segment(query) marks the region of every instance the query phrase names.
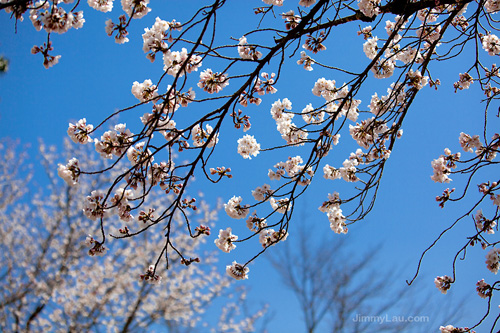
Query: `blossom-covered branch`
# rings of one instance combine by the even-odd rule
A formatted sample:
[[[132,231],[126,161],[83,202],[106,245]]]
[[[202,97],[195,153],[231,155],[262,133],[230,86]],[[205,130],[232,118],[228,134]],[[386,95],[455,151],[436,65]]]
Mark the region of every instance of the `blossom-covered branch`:
[[[449,182],[454,174],[469,177],[462,192],[455,198],[449,188],[436,198],[442,208],[446,202],[461,201],[475,183],[474,177],[487,167],[495,166],[500,137],[489,128],[490,109],[497,102],[499,91],[498,69],[491,59],[500,54],[500,43],[495,15],[500,9],[499,1],[442,0],[403,1],[264,0],[254,10],[243,13],[246,31],[226,31],[220,28],[228,1],[214,0],[181,22],[175,18],[158,18],[142,35],[145,60],[160,64],[157,77],[131,82],[131,92],[137,103],[112,113],[109,117],[90,121],[85,116],[69,125],[68,134],[76,144],[93,144],[101,159],[113,161],[105,168],[82,168],[76,155],[58,167],[59,174],[72,186],[88,183],[103,173],[110,174],[110,183],[103,190],[89,189],[84,212],[102,231],[89,241],[95,254],[102,254],[110,232],[114,238],[134,239],[149,234],[162,234],[163,242],[143,278],[155,280],[157,267],[164,261],[168,267],[175,256],[184,264],[195,263],[176,242],[179,232],[195,241],[210,234],[206,225],[193,225],[192,213],[200,211],[199,200],[185,192],[194,177],[205,177],[210,183],[233,182],[234,159],[248,160],[267,158],[269,183],[255,185],[251,196],[233,185],[235,193],[224,193],[225,211],[230,218],[246,221],[247,233],[237,235],[234,227],[222,224],[213,243],[224,252],[237,251],[238,243],[255,241],[255,254],[227,265],[227,274],[236,279],[246,279],[250,275],[248,264],[274,245],[287,239],[289,227],[294,220],[294,208],[313,181],[344,182],[341,190],[323,193],[324,200],[317,203],[334,233],[345,234],[351,224],[362,220],[373,208],[385,166],[403,134],[405,120],[422,90],[441,86],[435,69],[452,59],[464,59],[465,67],[457,69],[456,80],[452,87],[458,94],[474,85],[484,92],[484,131],[476,135],[460,134],[459,142],[464,151],[476,155],[465,160],[449,149],[431,163],[435,182]],[[36,3],[15,2],[5,8],[20,20],[27,9],[34,28],[46,31],[47,38],[43,46],[34,46],[31,52],[43,55],[45,68],[59,62],[60,55],[54,56],[52,34],[83,27],[83,12],[75,12],[82,4],[69,5],[70,1],[45,1]],[[488,240],[498,221],[498,179],[483,179],[478,184],[481,195],[476,204],[440,235],[438,239],[461,220],[472,214],[475,231],[457,253],[465,253],[467,246],[478,243],[494,249],[498,242]],[[127,29],[151,11],[148,0],[121,0],[123,15],[106,22],[106,33],[121,44],[140,36],[131,36]],[[363,60],[341,65],[327,56],[343,48],[338,35],[348,36],[350,43],[357,43]],[[290,92],[284,83],[285,74],[303,70],[312,75],[321,70],[314,85],[305,87],[297,82],[297,92]],[[229,126],[239,134],[237,149],[219,160],[216,153],[223,150]],[[171,199],[166,207],[146,207],[147,198],[158,189]],[[144,224],[113,233],[108,219],[115,214],[126,224],[138,219]],[[456,281],[454,268],[458,254],[453,261],[453,277],[439,277],[435,284],[444,292]],[[113,9],[113,0],[89,1],[90,7],[106,13]],[[253,110],[270,110],[267,123],[252,123]],[[490,215],[473,211],[489,198],[495,207]],[[135,122],[121,123],[109,130],[112,120],[132,114]],[[295,93],[309,97],[307,105],[295,106]],[[495,268],[495,249],[489,257],[488,267]],[[267,125],[277,128],[274,135],[267,132]],[[129,163],[122,170],[117,166],[124,162]],[[182,228],[174,222],[180,219],[184,222]],[[350,147],[346,153],[340,146]]]

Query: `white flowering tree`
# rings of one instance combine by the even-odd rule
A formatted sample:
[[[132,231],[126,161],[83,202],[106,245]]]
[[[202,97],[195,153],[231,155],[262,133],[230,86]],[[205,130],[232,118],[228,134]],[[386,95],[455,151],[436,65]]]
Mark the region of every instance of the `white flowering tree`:
[[[0,161],[1,206],[0,211],[0,256],[2,264],[0,271],[0,329],[7,332],[60,332],[64,331],[85,332],[108,331],[133,332],[151,329],[172,332],[190,331],[202,327],[220,332],[246,332],[255,330],[254,323],[265,313],[264,308],[251,315],[242,311],[246,303],[244,289],[234,287],[229,278],[219,273],[213,265],[217,256],[206,256],[203,263],[184,268],[178,264],[168,271],[157,269],[155,275],[147,259],[162,248],[162,234],[133,238],[130,242],[118,241],[110,242],[111,253],[101,258],[92,257],[104,255],[104,246],[97,247],[94,238],[84,233],[93,231],[97,226],[83,214],[83,204],[81,197],[87,190],[108,184],[109,179],[102,173],[90,184],[83,184],[78,188],[65,185],[51,170],[56,156],[55,147],[41,146],[50,181],[47,188],[31,195],[31,199],[23,199],[23,189],[30,187],[16,163],[21,157],[12,145],[3,142],[0,150],[9,160]],[[204,238],[194,241],[179,232],[174,238],[179,247],[194,262],[204,251]],[[201,221],[208,225],[217,217],[217,211],[202,201],[198,203],[200,210],[190,215],[191,219]],[[153,191],[148,197],[149,204],[161,208],[173,199]],[[211,302],[218,297],[226,302],[222,309],[210,309]],[[81,166],[90,167],[103,164],[98,161],[80,159]],[[173,219],[176,228],[183,225],[182,217],[178,216]],[[176,264],[181,260],[179,256],[171,255],[169,260]],[[219,312],[220,322],[208,319]],[[110,218],[110,225],[116,225],[117,218]],[[67,150],[64,157],[76,152]],[[86,149],[79,149],[80,154]]]
[[[148,234],[162,233],[163,246],[149,260],[153,264],[148,276],[156,277],[162,263],[169,267],[174,256],[182,263],[191,263],[191,258],[177,243],[175,234],[184,233],[195,241],[209,233],[208,226],[195,223],[188,213],[199,208],[196,199],[184,191],[195,176],[206,178],[210,183],[231,182],[231,162],[235,159],[268,158],[270,184],[255,184],[251,201],[249,193],[237,193],[226,199],[225,211],[231,218],[246,220],[247,233],[236,235],[231,227],[221,228],[215,245],[225,252],[233,251],[240,242],[256,242],[254,255],[227,266],[227,273],[235,279],[248,279],[248,264],[273,245],[287,238],[295,205],[313,181],[346,182],[352,186],[340,193],[324,193],[324,199],[317,203],[335,234],[346,234],[350,224],[360,221],[372,210],[385,166],[403,131],[404,121],[421,89],[440,86],[435,70],[447,62],[460,59],[460,67],[456,68],[454,88],[457,92],[467,89],[473,84],[484,93],[483,105],[477,105],[485,125],[481,133],[456,133],[465,156],[447,149],[432,162],[433,182],[448,183],[454,175],[465,178],[465,186],[457,191],[446,189],[437,198],[439,205],[460,200],[477,185],[481,195],[459,218],[438,237],[437,241],[460,221],[470,218],[474,229],[453,261],[453,274],[436,278],[436,286],[445,293],[455,281],[455,261],[472,245],[479,244],[488,251],[487,268],[497,273],[500,257],[493,234],[498,221],[500,200],[499,179],[479,179],[481,169],[495,167],[500,137],[489,125],[498,99],[499,71],[493,61],[500,53],[497,18],[500,2],[493,0],[397,0],[393,1],[371,0],[265,0],[252,2],[255,8],[238,14],[249,28],[238,35],[219,29],[222,14],[230,2],[215,0],[192,13],[189,19],[181,22],[159,10],[154,24],[145,28],[142,47],[148,61],[159,63],[157,77],[130,83],[138,103],[111,113],[105,119],[82,119],[69,125],[68,134],[76,144],[92,144],[101,157],[113,161],[106,169],[81,168],[77,156],[59,166],[59,173],[72,187],[82,183],[92,184],[93,176],[109,172],[113,180],[103,191],[89,190],[84,214],[102,231],[93,240],[93,251],[100,253],[110,237],[132,239]],[[32,53],[42,55],[45,68],[55,65],[62,56],[55,53],[51,36],[84,27],[83,3],[70,0],[0,0],[0,9],[5,9],[18,21],[28,16],[35,28],[46,35],[45,43],[32,47]],[[105,22],[105,32],[119,43],[129,42],[129,29],[151,11],[149,0],[121,0],[123,14]],[[293,92],[279,99],[271,97],[280,89],[286,72],[320,70],[316,83],[309,87],[300,86],[299,92],[310,96],[310,104],[292,109]],[[338,36],[347,36],[366,56],[365,61],[338,65],[330,56],[339,49]],[[261,109],[269,110],[277,131],[271,140],[265,129],[259,138],[259,126],[251,126],[250,113]],[[144,201],[158,187],[173,198],[168,206],[151,214]],[[231,126],[240,131],[237,150],[221,159],[215,158]],[[147,223],[140,227],[123,227],[116,233],[109,220],[114,213],[125,223],[138,218]],[[500,282],[479,281],[478,293],[490,301]],[[87,0],[89,6],[101,12],[112,12],[114,0]],[[141,109],[142,117],[135,116],[135,123],[119,124],[109,131],[107,126],[119,116],[136,114]],[[332,154],[342,142],[351,151]],[[173,219],[183,215],[184,228],[179,228]],[[201,110],[197,117],[183,115],[187,110]],[[122,160],[129,160],[127,169],[116,168]],[[451,326],[442,326],[442,332],[452,331]],[[182,163],[173,163],[177,153]],[[451,139],[442,148],[456,141]],[[289,158],[277,160],[283,154]]]

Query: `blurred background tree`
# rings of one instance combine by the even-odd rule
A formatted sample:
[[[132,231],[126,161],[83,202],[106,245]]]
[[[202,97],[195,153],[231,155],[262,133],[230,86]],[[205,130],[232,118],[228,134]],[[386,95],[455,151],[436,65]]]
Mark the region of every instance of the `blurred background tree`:
[[[132,242],[116,240],[106,244],[113,250],[104,257],[94,258],[88,243],[96,226],[83,213],[84,202],[80,199],[89,189],[86,184],[71,188],[55,174],[53,166],[56,161],[75,153],[66,141],[64,152],[57,153],[55,147],[40,146],[43,166],[48,177],[48,186],[40,186],[47,181],[32,178],[27,163],[31,161],[28,155],[19,150],[14,142],[4,141],[0,144],[0,150],[3,157],[0,161],[0,262],[0,330],[7,332],[57,332],[61,331],[84,332],[108,331],[137,332],[156,328],[160,331],[173,332],[196,331],[203,326],[205,331],[212,328],[218,332],[246,332],[255,330],[254,324],[265,312],[264,306],[250,314],[244,311],[250,307],[245,300],[246,290],[242,287],[236,289],[227,276],[220,274],[216,269],[217,254],[205,255],[203,262],[187,267],[179,264],[180,258],[175,256],[169,258],[171,269],[161,270],[162,280],[156,281],[148,276],[148,254],[161,250],[164,240],[160,233],[152,237],[137,237]],[[193,240],[180,232],[175,239],[179,247],[194,260],[204,251],[204,237]],[[217,209],[202,201],[191,218],[208,225],[217,219]],[[148,202],[156,207],[168,205],[171,198],[152,192]],[[97,160],[92,160],[89,153],[80,163],[90,168],[104,165]],[[111,181],[102,174],[90,186],[97,189]],[[215,298],[223,307],[206,314]],[[221,317],[218,323],[207,319],[218,311]],[[113,219],[115,230],[128,227]],[[175,220],[178,226],[184,222],[179,215]],[[79,152],[86,155],[82,146]]]

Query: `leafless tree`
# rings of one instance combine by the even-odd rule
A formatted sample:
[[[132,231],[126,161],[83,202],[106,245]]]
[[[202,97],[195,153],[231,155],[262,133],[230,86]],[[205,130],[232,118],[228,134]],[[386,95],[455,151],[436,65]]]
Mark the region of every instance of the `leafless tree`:
[[[319,331],[340,332],[413,332],[434,331],[441,324],[435,320],[448,322],[458,318],[458,312],[438,309],[424,299],[415,295],[416,287],[412,289],[402,284],[398,285],[402,280],[397,271],[380,269],[377,263],[381,246],[361,251],[352,248],[348,239],[344,238],[333,241],[324,237],[320,240],[305,228],[300,228],[294,241],[279,245],[272,256],[266,256],[280,275],[285,286],[292,291],[297,298],[301,308],[306,331],[310,333]],[[434,318],[424,316],[423,313],[432,313]],[[454,301],[454,306],[460,302]]]

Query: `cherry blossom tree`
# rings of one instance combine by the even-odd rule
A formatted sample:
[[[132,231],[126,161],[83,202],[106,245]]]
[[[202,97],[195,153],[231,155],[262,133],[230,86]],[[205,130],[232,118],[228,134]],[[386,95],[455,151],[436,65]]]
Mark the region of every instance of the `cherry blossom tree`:
[[[100,157],[113,161],[107,168],[81,168],[78,155],[59,165],[59,173],[72,187],[82,183],[92,184],[94,178],[105,172],[112,180],[102,192],[89,188],[85,214],[101,231],[91,239],[94,251],[100,254],[110,238],[136,239],[146,234],[162,234],[163,245],[150,260],[152,264],[147,277],[156,277],[163,264],[170,268],[174,257],[183,263],[191,263],[189,252],[183,250],[175,235],[182,232],[194,241],[208,234],[207,225],[196,223],[188,213],[199,209],[198,199],[187,194],[186,189],[196,175],[212,183],[231,182],[232,160],[270,158],[267,174],[271,184],[256,184],[252,193],[233,193],[225,198],[225,211],[231,218],[245,220],[249,230],[246,234],[233,234],[233,227],[222,227],[214,244],[224,252],[236,251],[240,242],[255,242],[255,254],[227,265],[227,273],[236,280],[249,278],[249,264],[275,244],[286,240],[295,206],[314,180],[351,185],[342,192],[324,193],[324,199],[317,203],[335,234],[346,234],[350,224],[362,221],[373,208],[385,166],[403,132],[404,122],[421,90],[440,87],[441,82],[434,74],[441,65],[461,59],[453,86],[460,95],[473,85],[484,93],[479,114],[484,123],[482,133],[468,133],[468,128],[443,144],[444,154],[429,162],[432,182],[447,183],[456,177],[464,178],[466,185],[460,189],[445,189],[436,198],[440,206],[463,199],[476,186],[480,196],[468,207],[460,205],[463,215],[451,223],[423,253],[422,258],[446,233],[463,220],[469,220],[475,231],[463,238],[463,245],[453,260],[452,274],[436,278],[436,286],[444,293],[456,282],[455,265],[471,246],[479,243],[485,251],[487,270],[497,273],[500,257],[493,234],[498,223],[500,199],[499,180],[481,172],[495,166],[500,137],[491,127],[499,93],[498,82],[499,72],[493,60],[500,54],[497,17],[500,6],[497,0],[398,0],[392,1],[370,0],[349,1],[337,0],[256,0],[254,10],[239,13],[248,29],[237,36],[219,28],[222,14],[230,2],[214,0],[181,22],[159,10],[154,25],[146,27],[142,36],[144,53],[148,61],[159,63],[157,77],[131,82],[131,92],[138,103],[109,114],[105,119],[82,119],[69,125],[68,134],[76,144],[93,144]],[[0,8],[10,13],[18,24],[25,16],[46,36],[45,43],[32,47],[32,53],[42,57],[45,68],[56,65],[62,56],[55,51],[53,35],[84,27],[83,3],[70,0],[58,1],[0,0]],[[105,32],[120,44],[142,37],[129,34],[130,28],[151,11],[149,0],[121,0],[121,9],[124,13],[105,22]],[[281,98],[270,96],[281,90],[288,73],[300,70],[321,72],[314,86],[298,88],[301,94],[310,94],[310,104],[297,108],[292,104],[294,92],[285,91]],[[349,43],[357,44],[366,61],[338,65],[328,56],[341,45],[338,36],[349,36]],[[172,197],[172,203],[152,216],[144,202],[157,187]],[[229,126],[240,132],[235,152],[218,160],[217,154],[226,141]],[[500,282],[484,280],[477,284],[479,296],[488,299],[488,316],[492,298]],[[113,230],[110,215],[117,215],[124,223],[139,218],[147,223],[141,227],[134,226],[119,232]],[[113,0],[87,0],[89,7],[104,12],[115,11]],[[267,124],[251,124],[254,110],[271,110]],[[120,116],[134,114],[143,114],[127,125],[120,123],[110,130],[108,126]],[[354,144],[358,145],[347,153],[341,152],[337,146]],[[266,127],[269,123],[278,130],[271,140]],[[452,143],[460,146],[465,154],[446,148]],[[175,216],[183,216],[183,229],[175,223]],[[182,116],[187,113],[201,110],[201,116]],[[441,328],[443,332],[458,330],[449,325]],[[128,168],[118,169],[119,163],[127,160]],[[173,163],[178,154],[182,163]]]
[[[219,273],[213,265],[217,256],[207,256],[202,263],[182,269],[179,264],[166,272],[158,269],[153,273],[154,267],[147,261],[149,256],[162,248],[162,236],[134,238],[132,242],[116,241],[108,243],[112,251],[104,256],[106,249],[84,232],[91,232],[96,227],[84,214],[82,196],[88,189],[107,184],[110,179],[101,173],[91,184],[72,187],[61,181],[54,172],[52,165],[59,154],[55,153],[55,147],[40,146],[50,181],[47,189],[40,189],[31,195],[31,199],[23,198],[23,190],[30,186],[17,164],[21,157],[12,144],[2,144],[1,150],[3,155],[11,158],[1,160],[1,176],[0,243],[2,267],[0,271],[1,277],[0,326],[3,331],[52,331],[73,331],[78,332],[101,331],[116,331],[125,332],[159,328],[163,331],[174,332],[189,331],[196,327],[208,330],[215,322],[203,314],[208,311],[213,299],[222,298],[227,303],[221,310],[219,325],[212,328],[221,332],[246,332],[255,330],[254,323],[265,313],[265,307],[250,315],[243,312],[246,294],[245,289],[235,289],[229,278]],[[194,242],[180,232],[174,238],[182,251],[192,256],[189,260],[195,262],[203,251],[204,238]],[[198,203],[200,210],[189,216],[208,225],[217,218],[217,210],[202,201]],[[155,207],[165,206],[172,197],[166,197],[153,190],[148,198]],[[80,166],[90,167],[103,164],[99,161],[80,159]],[[176,226],[183,226],[182,218],[178,216],[173,220]],[[75,154],[68,142],[65,157]],[[180,256],[170,256],[172,264],[181,261]],[[117,219],[113,218],[109,221],[118,228]],[[210,312],[212,316],[218,312],[215,308]],[[86,149],[78,149],[79,153],[84,153]]]

